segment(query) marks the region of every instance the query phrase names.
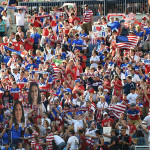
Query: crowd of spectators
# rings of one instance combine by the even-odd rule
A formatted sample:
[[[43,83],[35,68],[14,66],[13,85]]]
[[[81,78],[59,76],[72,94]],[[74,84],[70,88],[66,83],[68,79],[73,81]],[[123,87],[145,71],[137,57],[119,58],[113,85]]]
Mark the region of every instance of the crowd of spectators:
[[[133,150],[136,145],[141,146],[150,146],[150,117],[149,112],[150,90],[150,17],[143,17],[141,22],[134,20],[135,22],[130,21],[126,22],[125,18],[121,20],[111,16],[109,21],[103,15],[97,22],[93,22],[93,12],[86,4],[83,13],[83,21],[77,17],[77,7],[63,8],[67,15],[64,16],[56,6],[50,13],[45,12],[42,6],[31,16],[27,15],[24,8],[20,8],[16,11],[10,8],[2,11],[0,18],[0,54],[1,58],[0,83],[0,149],[5,150],[10,150],[14,149],[23,150],[40,150],[44,149],[49,150]],[[120,49],[117,46],[117,37],[127,37],[136,35],[137,43],[135,47]],[[105,36],[96,38],[92,35],[92,25],[102,25],[106,27]],[[12,22],[10,17],[7,13],[8,9],[16,18],[16,32],[11,32],[9,36],[6,36]],[[30,23],[27,30],[24,25],[26,21]],[[90,58],[87,57],[91,54]]]

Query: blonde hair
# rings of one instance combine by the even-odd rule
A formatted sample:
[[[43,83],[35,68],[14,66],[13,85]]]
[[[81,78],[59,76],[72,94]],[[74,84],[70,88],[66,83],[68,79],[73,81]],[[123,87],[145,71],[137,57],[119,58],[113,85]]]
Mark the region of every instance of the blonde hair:
[[[5,13],[7,12],[5,11],[4,9],[1,13],[2,17],[4,14]]]
[[[141,26],[139,25],[136,26],[136,31],[139,32],[141,31]]]
[[[43,54],[40,50],[36,50],[36,54],[39,53],[41,57],[42,55],[43,57]]]

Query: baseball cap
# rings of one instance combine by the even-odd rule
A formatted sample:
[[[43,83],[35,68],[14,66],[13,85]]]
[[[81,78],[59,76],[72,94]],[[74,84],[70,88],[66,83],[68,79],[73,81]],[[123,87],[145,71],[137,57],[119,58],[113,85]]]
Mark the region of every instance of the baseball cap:
[[[108,92],[108,89],[104,89],[104,92]]]
[[[94,89],[90,89],[89,92],[90,93],[94,93]]]
[[[142,20],[147,20],[147,18],[145,17],[143,17]]]
[[[76,79],[78,80],[75,80],[75,83],[80,82],[80,79]]]
[[[63,91],[71,93],[71,89],[69,88],[68,88]]]
[[[132,102],[130,106],[133,107],[136,105],[133,103]]]
[[[103,86],[99,86],[98,89],[103,88]]]
[[[104,111],[103,116],[104,116],[109,113],[105,112]]]

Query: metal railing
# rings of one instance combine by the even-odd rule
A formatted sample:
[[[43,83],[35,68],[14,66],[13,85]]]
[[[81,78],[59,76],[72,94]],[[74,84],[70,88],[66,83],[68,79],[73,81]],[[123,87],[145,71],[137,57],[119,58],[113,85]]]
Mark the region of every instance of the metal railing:
[[[150,150],[150,146],[135,146],[135,150]]]
[[[76,3],[78,10],[77,14],[78,16],[82,15],[84,4],[88,4],[91,10],[93,10],[94,16],[97,16],[99,11],[100,16],[101,15],[106,15],[109,13],[131,13],[129,12],[145,14],[150,12],[149,11],[148,0],[69,0],[65,1],[65,0],[50,1],[43,1],[35,0],[37,1],[25,2],[19,2],[19,5],[22,6],[27,6],[28,10],[28,11],[32,16],[33,12],[33,9],[37,9],[38,10],[40,6],[43,6],[45,10],[45,12],[49,13],[55,5],[56,6],[60,7],[64,4],[62,3]]]

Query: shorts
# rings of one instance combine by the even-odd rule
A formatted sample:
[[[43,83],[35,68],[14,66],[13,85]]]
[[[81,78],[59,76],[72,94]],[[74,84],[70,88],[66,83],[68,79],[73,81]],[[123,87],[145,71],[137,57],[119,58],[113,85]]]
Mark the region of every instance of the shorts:
[[[144,50],[149,50],[150,48],[150,41],[145,41],[144,44]]]
[[[4,37],[5,36],[5,32],[0,32],[0,37]]]

